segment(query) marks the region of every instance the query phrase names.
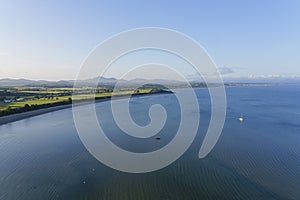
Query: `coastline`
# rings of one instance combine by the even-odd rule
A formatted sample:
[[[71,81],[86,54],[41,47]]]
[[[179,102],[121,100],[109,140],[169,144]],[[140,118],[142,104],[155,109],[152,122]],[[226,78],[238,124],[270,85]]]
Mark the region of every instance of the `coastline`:
[[[9,115],[3,116],[0,117],[0,126],[6,124],[24,119],[52,112],[64,109],[71,108],[73,104],[71,102],[70,104],[54,106],[53,107],[43,108],[35,110],[18,113]],[[156,95],[163,94],[170,94],[174,92],[166,91],[158,91],[160,92],[146,93],[136,94],[132,94],[131,97],[134,98],[144,96]],[[111,100],[111,97],[101,97],[103,98],[96,99],[95,102],[96,103],[107,101]],[[83,100],[76,103],[76,106],[81,106],[89,103],[91,102]],[[121,95],[113,97],[118,100],[121,99],[127,98],[131,95]]]

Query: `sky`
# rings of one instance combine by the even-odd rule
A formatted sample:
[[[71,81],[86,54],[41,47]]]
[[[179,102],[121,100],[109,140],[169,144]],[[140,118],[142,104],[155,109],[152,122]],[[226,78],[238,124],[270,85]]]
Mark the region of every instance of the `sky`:
[[[240,77],[249,76],[269,76],[273,75],[300,76],[300,1],[296,0],[226,0],[188,1],[154,0],[148,1],[134,0],[117,1],[113,0],[101,1],[31,0],[0,0],[0,78],[18,78],[55,80],[68,79],[75,79],[82,63],[92,50],[100,43],[113,35],[129,29],[147,27],[159,27],[173,29],[191,37],[203,46],[217,65],[227,72],[224,76]]]

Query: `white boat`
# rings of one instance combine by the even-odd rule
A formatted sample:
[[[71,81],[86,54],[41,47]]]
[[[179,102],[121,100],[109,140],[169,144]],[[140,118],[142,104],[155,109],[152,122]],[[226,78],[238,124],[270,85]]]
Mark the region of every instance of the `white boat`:
[[[241,114],[239,118],[239,121],[242,122],[244,121],[242,113]]]

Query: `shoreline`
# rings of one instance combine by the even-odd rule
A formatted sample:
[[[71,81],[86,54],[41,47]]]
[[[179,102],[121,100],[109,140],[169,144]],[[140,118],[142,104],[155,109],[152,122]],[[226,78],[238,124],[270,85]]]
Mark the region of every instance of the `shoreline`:
[[[74,103],[69,103],[71,104],[59,105],[55,106],[46,108],[42,108],[34,110],[22,112],[20,113],[12,114],[0,117],[0,126],[6,124],[24,119],[44,114],[51,112],[53,112],[64,109],[71,108],[73,104]],[[136,98],[136,97],[153,95],[166,94],[174,93],[172,92],[167,90],[163,90],[163,91],[154,92],[150,93],[132,94],[131,97]],[[253,84],[255,85],[249,84],[250,85],[246,84],[242,85],[227,85],[224,87],[235,87],[264,86],[270,86],[273,84]],[[111,96],[106,96],[108,97],[102,97],[98,99],[95,99],[95,103],[97,103],[111,100]],[[74,104],[77,106],[85,105],[91,102],[88,100],[80,100]],[[128,95],[117,95],[119,96],[115,96],[115,98],[120,99],[128,98],[130,96]],[[193,87],[196,88],[203,88],[201,87]],[[205,88],[207,87],[202,87]]]
[[[4,116],[0,117],[0,126],[6,124],[21,120],[32,117],[60,110],[70,108],[72,108],[73,104],[74,103],[70,103],[70,104],[54,106],[53,107],[43,108],[35,110],[18,113]],[[147,93],[137,94],[132,94],[131,97],[134,98],[144,96],[156,95],[163,94],[170,94],[174,92],[167,91],[163,91],[165,92],[160,91],[160,92]],[[107,97],[103,97],[98,99],[95,99],[95,103],[98,103],[107,101],[111,100],[111,96]],[[85,105],[90,103],[90,101],[86,100],[82,100],[80,101],[75,103],[75,106],[80,106]],[[119,96],[115,96],[113,97],[117,100],[127,98],[131,95],[121,95]]]

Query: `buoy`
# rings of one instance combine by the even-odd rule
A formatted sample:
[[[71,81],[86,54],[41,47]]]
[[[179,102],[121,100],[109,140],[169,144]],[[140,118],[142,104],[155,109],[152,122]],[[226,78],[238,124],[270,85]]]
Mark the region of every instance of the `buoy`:
[[[240,118],[239,116],[239,121],[242,122],[243,122],[244,118],[243,120],[243,115],[241,114]]]

